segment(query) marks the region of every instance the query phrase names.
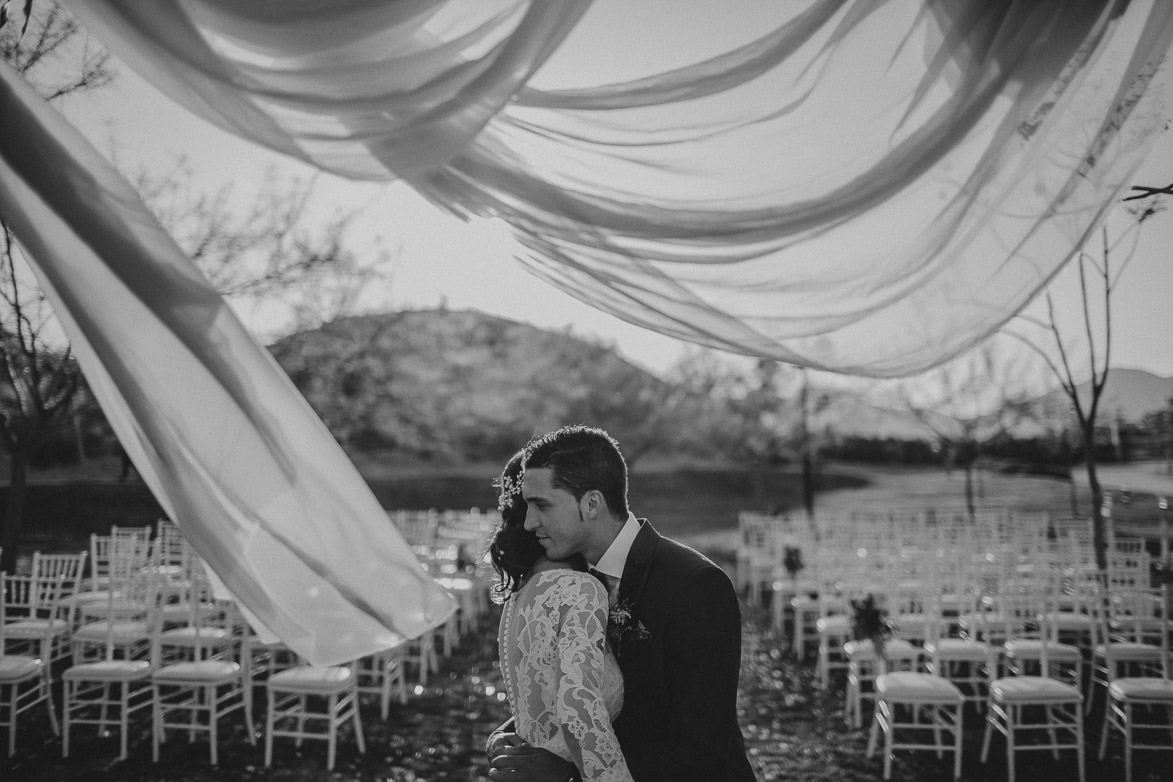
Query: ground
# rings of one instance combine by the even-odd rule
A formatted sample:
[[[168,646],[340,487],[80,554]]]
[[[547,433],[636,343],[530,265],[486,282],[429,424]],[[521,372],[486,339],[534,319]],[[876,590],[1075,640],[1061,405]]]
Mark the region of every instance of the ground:
[[[241,719],[230,718],[231,729],[221,740],[221,761],[218,769],[209,765],[206,744],[175,735],[164,744],[160,763],[151,762],[150,737],[142,721],[134,731],[128,761],[118,762],[116,740],[83,733],[76,738],[70,759],[61,759],[61,741],[52,735],[47,718],[39,710],[21,719],[17,754],[0,763],[0,781],[38,781],[139,780],[207,782],[214,780],[430,780],[448,782],[482,779],[486,768],[481,748],[486,735],[507,716],[496,660],[494,612],[443,663],[442,673],[382,721],[374,701],[365,701],[362,713],[368,752],[360,756],[349,732],[340,743],[337,768],[331,775],[325,771],[325,746],[318,741],[297,749],[289,741],[278,742],[273,767],[263,767],[263,747],[250,745]],[[814,686],[812,661],[793,659],[777,631],[769,626],[765,608],[744,608],[744,654],[739,706],[747,747],[760,781],[849,782],[880,779],[880,759],[865,757],[867,731],[848,728],[843,714],[841,685],[823,693]],[[841,490],[819,497],[824,512],[845,508],[955,506],[961,502],[959,474],[894,469],[869,472],[870,485]],[[1065,507],[1070,490],[1068,485],[1035,477],[986,475],[981,486],[983,504],[1011,503],[1025,507]],[[1006,780],[1006,763],[998,741],[988,765],[979,763],[982,721],[978,713],[966,715],[964,780]],[[928,753],[901,753],[896,760],[893,779],[926,782],[949,778],[949,764]],[[1018,779],[1075,779],[1075,762],[1070,756],[1055,761],[1046,752],[1018,760]],[[1140,754],[1133,776],[1139,782],[1173,779],[1167,755]],[[693,543],[726,561],[736,533],[728,528],[689,536]],[[1089,753],[1088,780],[1123,780],[1123,765],[1117,744],[1102,765]],[[1088,718],[1089,746],[1098,746],[1099,711]],[[263,715],[263,694],[258,693],[257,716]]]

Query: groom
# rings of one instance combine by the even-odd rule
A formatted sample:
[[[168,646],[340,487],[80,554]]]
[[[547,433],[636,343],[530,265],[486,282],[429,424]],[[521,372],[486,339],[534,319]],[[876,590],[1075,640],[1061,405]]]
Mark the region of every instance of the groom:
[[[724,571],[701,554],[659,534],[646,520],[637,520],[627,507],[627,467],[615,440],[601,429],[572,425],[532,440],[525,452],[523,495],[528,505],[525,527],[535,533],[550,559],[561,560],[581,553],[608,586],[612,601],[608,630],[625,682],[624,706],[614,725],[626,762],[636,782],[719,782],[725,780],[752,782],[755,778],[747,758],[736,712],[741,636],[740,608],[734,588]],[[520,742],[508,723],[489,738],[490,779],[523,782],[561,782],[577,778],[576,767],[555,755]]]

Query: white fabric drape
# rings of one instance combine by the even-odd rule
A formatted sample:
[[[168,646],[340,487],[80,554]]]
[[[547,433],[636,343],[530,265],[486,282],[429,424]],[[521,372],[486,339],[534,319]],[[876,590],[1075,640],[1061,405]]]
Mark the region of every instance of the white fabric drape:
[[[74,0],[69,7],[120,59],[188,109],[247,139],[348,177],[404,180],[454,214],[496,216],[512,226],[531,270],[573,295],[635,323],[687,340],[828,370],[880,377],[912,373],[945,360],[994,331],[1032,298],[1079,248],[1130,181],[1170,110],[1167,59],[1173,40],[1173,3],[1160,0],[808,0],[785,3],[792,13],[747,45],[674,71],[567,89],[529,87],[532,76],[570,44],[588,0]],[[0,210],[34,258],[98,396],[151,487],[231,588],[270,629],[318,662],[377,647],[442,619],[452,606],[421,573],[325,430],[119,178],[4,69]]]
[[[785,4],[793,13],[751,43],[699,63],[622,82],[561,90],[525,86],[583,13],[585,1],[457,0],[406,3],[191,0],[144,4],[128,0],[78,0],[73,6],[100,39],[165,93],[231,131],[348,177],[406,179],[433,202],[457,214],[500,217],[522,241],[528,268],[562,289],[619,317],[681,339],[833,371],[897,377],[933,366],[987,337],[1037,294],[1078,248],[1128,184],[1170,111],[1167,58],[1173,39],[1173,3],[1150,0],[810,0]],[[622,54],[590,51],[581,61]]]
[[[74,349],[91,388],[145,482],[263,633],[272,633],[315,664],[346,662],[430,630],[451,615],[455,602],[426,573],[343,452],[266,350],[257,344],[116,171],[5,62],[0,64],[0,214],[21,241]]]

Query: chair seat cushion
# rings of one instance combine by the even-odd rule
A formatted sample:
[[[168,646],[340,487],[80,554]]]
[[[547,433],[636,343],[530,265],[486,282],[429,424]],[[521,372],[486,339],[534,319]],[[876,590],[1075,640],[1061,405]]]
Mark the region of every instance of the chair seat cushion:
[[[875,691],[878,698],[905,703],[961,703],[964,697],[958,687],[946,679],[930,674],[911,672],[895,672],[877,676],[875,683]]]
[[[150,675],[150,663],[145,660],[106,660],[97,662],[77,664],[69,668],[62,674],[62,678],[68,680],[93,680],[126,681],[144,679]]]
[[[1041,640],[1033,639],[1016,639],[1007,642],[1004,646],[1004,652],[1008,658],[1029,659],[1041,659],[1044,644]],[[1082,660],[1082,655],[1078,647],[1072,645],[1046,642],[1047,654],[1050,660],[1054,662],[1078,662]]]
[[[816,623],[816,627],[819,633],[828,634],[846,634],[850,632],[852,623],[851,618],[843,615],[838,615],[820,618]]]
[[[127,621],[115,621],[109,632],[115,644],[147,639],[150,628],[147,622]],[[107,621],[102,621],[86,625],[78,629],[73,635],[73,640],[91,643],[104,643],[107,638]]]
[[[1147,644],[1132,642],[1114,642],[1110,644],[1098,644],[1095,648],[1095,656],[1103,658],[1110,654],[1113,660],[1130,662],[1137,661],[1160,661],[1163,652],[1159,647]]]
[[[159,669],[151,676],[154,681],[166,683],[203,683],[208,684],[229,682],[236,678],[241,673],[241,666],[234,662],[226,661],[208,660],[170,664]]]
[[[906,640],[898,639],[890,639],[884,643],[885,656],[889,659],[897,659],[901,660],[916,659],[920,655],[920,650]],[[874,645],[871,640],[854,640],[843,644],[843,652],[849,658],[857,660],[873,660],[876,656]]]
[[[49,635],[55,636],[64,634],[69,631],[69,623],[62,619],[23,619],[4,626],[4,637],[9,638],[37,638]]]
[[[39,659],[17,655],[2,655],[0,659],[0,682],[11,684],[23,681],[40,673],[43,667],[43,663]]]
[[[992,647],[985,643],[957,638],[948,638],[926,642],[924,649],[925,653],[930,656],[936,656],[944,660],[985,662],[993,653]]]
[[[1117,700],[1148,701],[1173,703],[1173,681],[1154,677],[1130,677],[1113,680],[1109,688],[1109,695]]]
[[[1083,701],[1081,693],[1072,686],[1051,678],[1032,676],[1019,676],[999,679],[991,683],[989,693],[991,698],[1006,703],[1037,702],[1058,703]]]
[[[229,645],[233,640],[233,635],[231,631],[225,628],[217,627],[201,627],[185,626],[159,633],[160,642],[164,645],[170,645],[211,646],[215,647]]]
[[[1060,611],[1046,614],[1045,621],[1059,631],[1089,631],[1094,627],[1095,619],[1090,615],[1071,612]]]
[[[284,670],[271,676],[266,683],[267,688],[284,691],[318,693],[331,693],[343,691],[350,687],[353,676],[351,669],[343,666],[317,667],[304,666]]]

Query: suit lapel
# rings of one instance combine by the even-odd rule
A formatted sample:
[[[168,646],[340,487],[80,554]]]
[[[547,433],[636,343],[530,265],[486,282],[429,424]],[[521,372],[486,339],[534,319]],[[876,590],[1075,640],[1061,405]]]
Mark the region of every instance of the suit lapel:
[[[659,534],[646,519],[639,519],[640,529],[631,546],[619,585],[619,600],[631,605],[637,604],[642,593],[661,538]]]

